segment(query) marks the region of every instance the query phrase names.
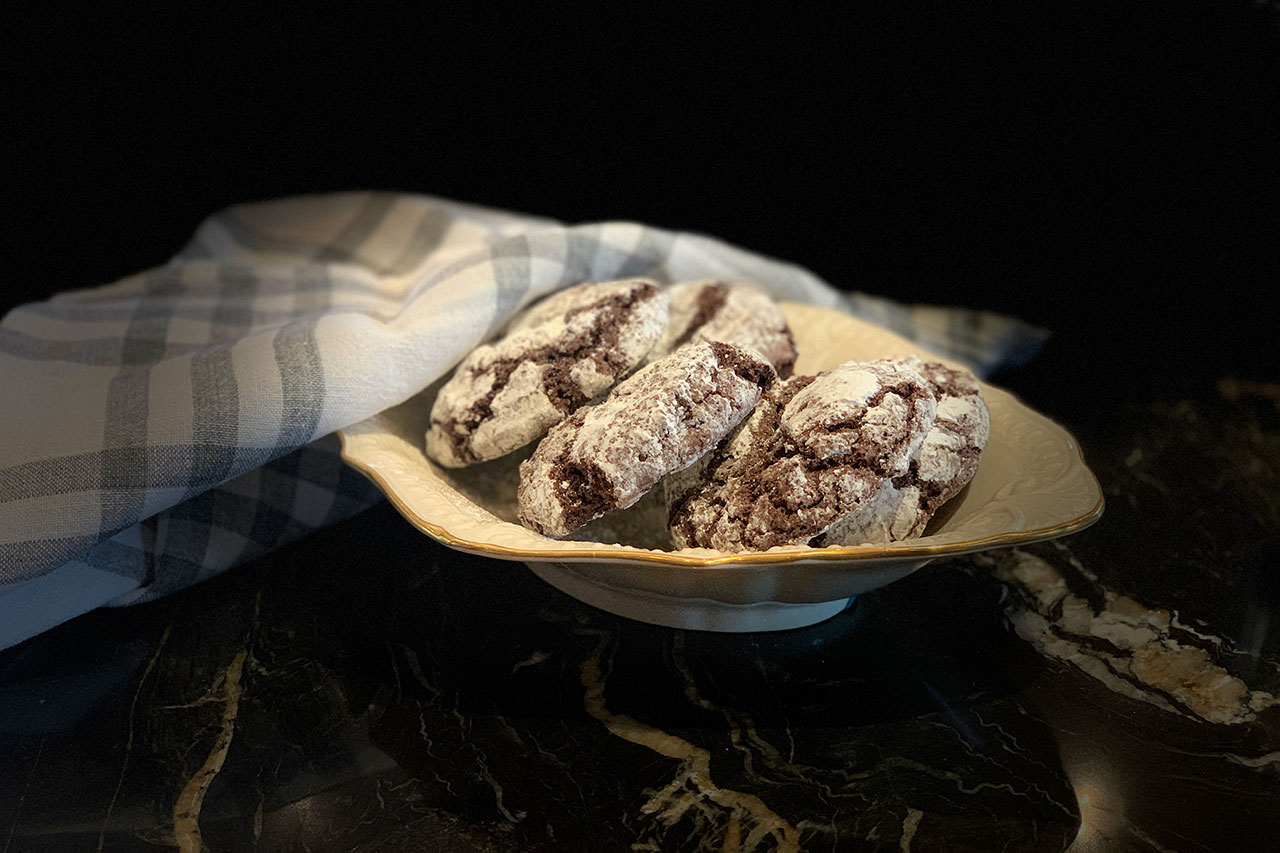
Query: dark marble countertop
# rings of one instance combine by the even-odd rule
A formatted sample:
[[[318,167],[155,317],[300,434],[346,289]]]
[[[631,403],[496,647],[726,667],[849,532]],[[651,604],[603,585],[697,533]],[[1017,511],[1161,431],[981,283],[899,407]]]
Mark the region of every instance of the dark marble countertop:
[[[96,612],[0,654],[0,851],[188,849],[339,850],[1275,850],[1280,836],[1280,416],[1280,386],[1212,377],[1158,394],[1086,398],[1048,385],[1052,364],[1005,382],[1076,432],[1108,498],[1107,513],[1097,525],[1064,540],[932,563],[815,627],[770,634],[722,635],[654,628],[594,610],[541,583],[524,566],[455,554],[416,532],[386,504],[287,549],[169,599],[131,608]]]

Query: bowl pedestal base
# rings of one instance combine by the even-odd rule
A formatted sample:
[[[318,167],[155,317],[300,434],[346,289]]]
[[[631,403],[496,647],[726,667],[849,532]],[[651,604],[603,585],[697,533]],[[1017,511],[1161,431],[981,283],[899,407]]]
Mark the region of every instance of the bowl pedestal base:
[[[570,596],[604,611],[638,621],[672,628],[730,633],[788,630],[817,624],[845,610],[856,596],[821,602],[795,603],[764,601],[751,604],[735,604],[708,599],[667,596],[655,592],[620,588],[584,579],[568,565],[549,562],[526,562],[529,569],[542,580]]]

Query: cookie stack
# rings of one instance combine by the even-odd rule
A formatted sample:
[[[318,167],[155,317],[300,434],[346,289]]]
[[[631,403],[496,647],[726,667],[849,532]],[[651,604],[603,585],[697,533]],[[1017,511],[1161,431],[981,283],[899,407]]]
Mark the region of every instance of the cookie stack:
[[[539,441],[531,456],[520,465],[519,516],[523,525],[550,537],[566,537],[593,519],[631,506],[647,493],[661,494],[667,502],[672,546],[735,552],[764,550],[775,546],[880,543],[919,536],[934,513],[972,478],[988,435],[989,419],[977,382],[970,373],[914,358],[848,363],[814,376],[792,376],[796,343],[779,307],[758,288],[743,282],[695,281],[663,287],[645,278],[579,285],[556,293],[517,316],[495,342],[479,347],[466,357],[434,400],[426,442],[427,455],[442,466],[461,467],[493,459]]]

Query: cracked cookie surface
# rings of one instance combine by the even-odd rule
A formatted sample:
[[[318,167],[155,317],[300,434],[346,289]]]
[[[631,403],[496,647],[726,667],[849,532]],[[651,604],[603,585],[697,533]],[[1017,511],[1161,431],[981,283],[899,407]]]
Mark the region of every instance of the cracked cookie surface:
[[[921,536],[930,520],[942,505],[956,496],[973,477],[989,435],[989,413],[976,378],[968,371],[954,369],[939,363],[905,359],[925,377],[938,400],[936,416],[907,474],[884,481],[875,498],[863,504],[827,531],[817,544],[878,544]]]
[[[716,446],[752,409],[776,376],[772,366],[754,351],[719,342],[701,342],[681,348],[642,369],[619,385],[603,402],[583,408],[550,430],[529,459],[521,464],[518,497],[520,522],[546,536],[564,536],[607,512],[631,506],[666,475],[690,465]]]
[[[769,296],[750,283],[708,279],[677,283],[667,288],[670,301],[669,320],[665,331],[648,358],[653,361],[686,344],[701,341],[714,340],[750,348],[764,356],[782,379],[791,376],[797,354],[794,336],[781,310]]]
[[[434,400],[426,440],[427,456],[446,467],[461,467],[505,455],[541,437],[551,427],[588,402],[602,395],[640,364],[666,327],[668,297],[663,289],[645,278],[599,283],[583,283],[547,297],[514,320],[503,337],[493,343],[477,347],[460,364]]]
[[[719,448],[698,464],[696,485],[680,494],[677,486],[669,521],[676,548],[701,547],[730,552],[761,550],[780,545],[810,544],[847,516],[877,498],[885,481],[908,474],[936,417],[938,402],[932,386],[914,362],[884,360],[869,362],[850,362],[813,377],[798,377],[776,384],[755,411]]]

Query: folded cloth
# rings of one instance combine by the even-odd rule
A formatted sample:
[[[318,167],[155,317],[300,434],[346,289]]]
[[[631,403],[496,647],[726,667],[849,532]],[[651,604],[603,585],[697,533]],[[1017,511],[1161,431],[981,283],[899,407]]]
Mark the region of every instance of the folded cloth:
[[[171,263],[103,287],[66,293],[10,312],[0,323],[0,649],[91,609],[140,602],[181,589],[368,507],[379,494],[340,461],[333,432],[407,399],[440,376],[530,300],[572,283],[643,275],[664,282],[706,277],[754,279],[776,297],[842,308],[971,364],[979,373],[1034,353],[1045,333],[1019,321],[988,312],[904,305],[859,293],[843,294],[797,266],[765,258],[707,237],[619,221],[576,226],[419,195],[353,191],[232,207],[209,218]]]

